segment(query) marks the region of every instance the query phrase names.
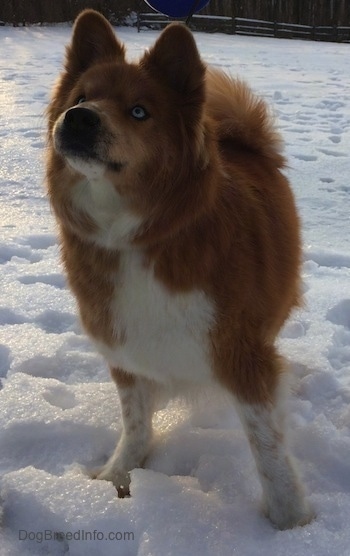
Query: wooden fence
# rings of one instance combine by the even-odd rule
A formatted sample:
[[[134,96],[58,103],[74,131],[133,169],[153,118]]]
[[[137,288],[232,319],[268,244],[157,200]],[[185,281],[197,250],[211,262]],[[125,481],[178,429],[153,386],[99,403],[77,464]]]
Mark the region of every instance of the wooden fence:
[[[274,21],[311,26],[350,26],[350,0],[211,0],[200,13],[203,15],[218,16],[218,15],[243,19],[254,19],[270,22]],[[136,12],[150,12],[149,6],[142,0],[0,0],[0,22],[15,25],[72,21],[82,9],[87,7],[94,8],[100,11],[114,24],[122,24]],[[167,0],[173,2],[177,0]]]
[[[343,42],[350,43],[350,26],[313,26],[274,22],[255,19],[249,19],[237,17],[202,15],[195,14],[191,19],[190,26],[192,30],[211,32],[221,32],[231,34],[296,39],[336,42]],[[138,12],[137,17],[137,26],[138,32],[142,29],[163,29],[172,19],[156,12],[148,13]]]

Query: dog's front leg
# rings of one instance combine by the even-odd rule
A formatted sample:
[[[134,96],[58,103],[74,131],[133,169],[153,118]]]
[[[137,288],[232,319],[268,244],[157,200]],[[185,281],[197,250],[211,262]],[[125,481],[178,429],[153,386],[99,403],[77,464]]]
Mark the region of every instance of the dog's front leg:
[[[155,384],[149,380],[131,375],[119,369],[110,369],[117,386],[121,405],[123,424],[123,431],[118,444],[114,452],[95,478],[111,481],[117,488],[119,497],[123,497],[129,494],[130,477],[129,472],[133,469],[142,466],[149,450],[152,437],[152,418],[154,410],[154,404],[155,392],[157,388]]]

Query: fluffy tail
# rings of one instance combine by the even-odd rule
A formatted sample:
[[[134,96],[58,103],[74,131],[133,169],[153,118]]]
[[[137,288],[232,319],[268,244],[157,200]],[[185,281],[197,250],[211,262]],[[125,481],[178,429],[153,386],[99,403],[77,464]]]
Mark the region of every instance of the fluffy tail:
[[[281,137],[274,127],[274,124],[267,105],[264,100],[254,95],[250,88],[241,80],[231,78],[221,71],[213,68],[208,68],[206,74],[207,96],[207,109],[210,116],[216,121],[219,139],[223,141],[231,141],[235,145],[258,153],[273,160],[278,167],[284,166],[285,160],[282,154],[283,148],[283,142]]]

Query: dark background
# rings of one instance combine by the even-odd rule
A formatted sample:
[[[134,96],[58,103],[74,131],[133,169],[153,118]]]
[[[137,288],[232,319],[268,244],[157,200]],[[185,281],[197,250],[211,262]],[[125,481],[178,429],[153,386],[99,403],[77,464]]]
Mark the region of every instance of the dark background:
[[[223,15],[280,22],[310,25],[341,25],[346,26],[350,24],[350,0],[211,0],[208,6],[202,10],[201,14]],[[0,21],[13,24],[48,23],[72,21],[81,10],[88,7],[100,10],[113,24],[123,24],[127,15],[134,11],[150,11],[149,7],[141,0],[37,0],[0,0]]]

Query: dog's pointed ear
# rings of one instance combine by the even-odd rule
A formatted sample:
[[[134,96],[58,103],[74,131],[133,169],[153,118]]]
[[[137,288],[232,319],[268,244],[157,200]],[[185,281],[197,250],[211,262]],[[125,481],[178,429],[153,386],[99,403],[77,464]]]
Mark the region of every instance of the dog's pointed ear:
[[[93,10],[87,9],[82,12],[75,21],[71,44],[67,47],[65,69],[71,74],[76,75],[81,73],[96,62],[104,60],[108,61],[124,60],[125,52],[124,46],[117,40],[112,27],[106,19],[99,13]]]
[[[150,51],[146,53],[141,61],[141,65],[172,89],[183,95],[199,92],[200,88],[204,90],[204,84],[205,66],[201,60],[197,47],[192,34],[184,24],[174,23],[168,26],[162,33]]]

